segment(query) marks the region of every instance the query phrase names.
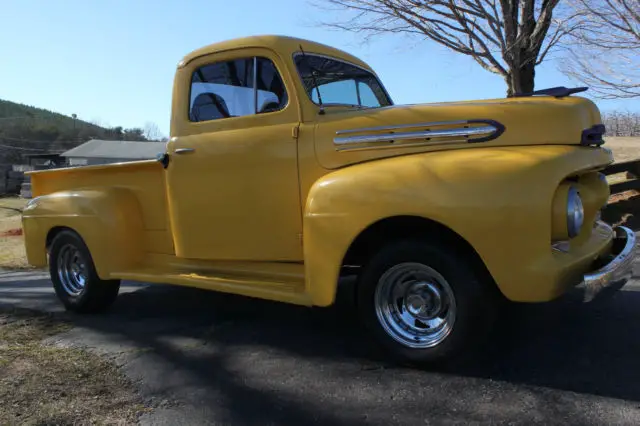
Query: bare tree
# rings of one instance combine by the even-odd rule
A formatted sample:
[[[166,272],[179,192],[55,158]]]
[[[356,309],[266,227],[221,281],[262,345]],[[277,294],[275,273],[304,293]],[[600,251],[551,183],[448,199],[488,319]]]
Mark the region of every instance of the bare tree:
[[[385,34],[405,34],[424,37],[458,53],[470,56],[484,69],[502,76],[508,87],[507,96],[534,91],[535,67],[541,63],[560,41],[579,24],[567,16],[562,19],[553,14],[560,0],[315,0],[346,13],[347,17],[339,22],[324,22],[330,27],[366,34],[370,36]]]
[[[640,136],[640,113],[634,112],[608,111],[610,112],[602,112],[602,121],[606,127],[606,132],[607,136],[619,136],[636,137]]]
[[[579,30],[572,32],[570,39],[571,56],[564,62],[561,68],[567,75],[588,85],[595,92],[597,97],[607,99],[640,97],[640,0],[570,0],[570,4],[575,15],[583,18],[583,24]]]
[[[144,126],[144,135],[148,141],[156,141],[160,140],[164,137],[163,136],[157,124],[152,122],[146,122]]]

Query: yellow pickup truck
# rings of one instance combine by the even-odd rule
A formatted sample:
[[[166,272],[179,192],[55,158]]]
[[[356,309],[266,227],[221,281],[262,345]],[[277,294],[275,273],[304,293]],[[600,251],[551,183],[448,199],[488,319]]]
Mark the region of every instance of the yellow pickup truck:
[[[29,263],[49,267],[56,294],[68,309],[79,312],[99,312],[115,301],[121,280],[177,284],[309,306],[331,306],[344,275],[357,275],[356,300],[358,316],[384,348],[401,359],[420,363],[441,360],[464,352],[491,328],[502,301],[545,302],[578,287],[589,301],[604,288],[617,290],[630,276],[636,237],[627,227],[613,228],[598,219],[610,192],[601,170],[613,161],[611,152],[602,146],[604,129],[597,106],[571,89],[560,88],[503,99],[416,105],[395,105],[374,71],[364,62],[340,50],[306,40],[276,36],[257,36],[217,43],[189,53],[178,65],[174,81],[170,137],[165,153],[154,160],[31,172],[33,197],[22,214]]]

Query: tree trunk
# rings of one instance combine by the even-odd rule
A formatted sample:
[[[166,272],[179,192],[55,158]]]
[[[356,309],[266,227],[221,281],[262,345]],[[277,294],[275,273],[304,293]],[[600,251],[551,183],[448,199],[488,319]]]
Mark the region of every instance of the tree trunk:
[[[505,79],[508,87],[507,92],[507,97],[512,97],[516,94],[526,93],[530,93],[534,91],[535,66],[532,61],[531,63],[519,67],[513,66],[511,67],[511,71]]]

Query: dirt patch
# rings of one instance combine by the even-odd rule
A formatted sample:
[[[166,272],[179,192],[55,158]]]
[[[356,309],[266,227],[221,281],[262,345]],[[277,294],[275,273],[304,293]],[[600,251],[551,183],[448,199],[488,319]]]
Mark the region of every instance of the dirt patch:
[[[140,414],[146,410],[133,386],[112,363],[94,354],[80,349],[62,348],[42,343],[43,339],[67,330],[71,326],[56,316],[19,309],[0,309],[0,418],[3,424],[43,425],[47,424],[134,424]]]
[[[0,233],[0,237],[20,236],[24,235],[23,234],[23,230],[20,228],[18,229],[13,229],[6,231]]]
[[[631,160],[640,159],[640,137],[605,137],[605,147],[611,148],[616,162],[630,161]]]

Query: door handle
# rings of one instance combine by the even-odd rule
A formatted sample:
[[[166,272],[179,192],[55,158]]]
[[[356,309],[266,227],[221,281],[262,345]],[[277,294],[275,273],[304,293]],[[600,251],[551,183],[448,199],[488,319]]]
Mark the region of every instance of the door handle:
[[[195,149],[193,148],[178,148],[180,149],[175,149],[174,152],[176,154],[187,154],[195,152]]]

